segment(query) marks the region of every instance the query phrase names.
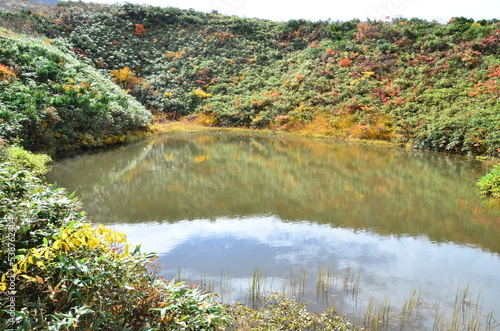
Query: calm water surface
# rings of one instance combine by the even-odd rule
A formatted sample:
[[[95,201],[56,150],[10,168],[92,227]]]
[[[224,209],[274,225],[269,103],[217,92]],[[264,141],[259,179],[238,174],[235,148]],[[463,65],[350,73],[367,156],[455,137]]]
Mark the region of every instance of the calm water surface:
[[[457,293],[468,287],[475,303],[479,295],[483,316],[493,311],[493,317],[500,322],[500,214],[485,207],[475,194],[475,181],[487,171],[478,162],[454,156],[310,139],[224,132],[209,134],[182,134],[160,137],[109,152],[72,158],[60,161],[49,176],[61,186],[77,192],[92,222],[107,224],[127,234],[132,244],[142,243],[143,251],[158,251],[165,277],[171,279],[180,274],[196,282],[208,284],[227,301],[248,300],[253,277],[257,274],[261,289],[289,291],[298,298],[312,303],[312,309],[320,310],[332,303],[352,316],[366,307],[371,297],[380,302],[386,295],[394,308],[401,307],[415,289],[419,289],[429,308],[454,306]],[[319,284],[318,271],[322,269],[337,273],[328,291]]]

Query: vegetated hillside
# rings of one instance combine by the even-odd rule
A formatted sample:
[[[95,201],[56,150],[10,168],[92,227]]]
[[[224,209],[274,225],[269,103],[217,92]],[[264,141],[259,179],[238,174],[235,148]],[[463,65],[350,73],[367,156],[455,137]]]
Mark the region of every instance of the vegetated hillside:
[[[151,114],[132,97],[128,95],[84,59],[77,59],[70,47],[61,40],[53,41],[18,35],[5,30],[0,30],[0,127],[1,137],[9,139],[20,138],[25,146],[35,150],[46,149],[53,149],[57,151],[74,149],[84,146],[90,147],[111,144],[122,141],[126,132],[141,130],[151,122]]]
[[[0,3],[0,11],[15,12],[20,12],[24,10],[29,10],[34,12],[41,13],[53,10],[51,7],[56,5],[59,0],[32,0],[34,1],[26,0],[2,0]]]
[[[455,18],[446,24],[414,19],[396,19],[391,22],[374,21],[320,22],[293,20],[283,23],[168,8],[133,5],[113,6],[67,2],[59,4],[50,17],[28,13],[10,15],[4,24],[21,30],[27,27],[50,38],[61,37],[67,39],[81,59],[88,57],[97,68],[112,75],[114,81],[157,115],[172,118],[188,115],[193,120],[211,125],[298,130],[346,137],[395,140],[419,147],[465,154],[482,154],[496,156],[500,155],[500,23],[496,20],[475,22],[471,19]]]

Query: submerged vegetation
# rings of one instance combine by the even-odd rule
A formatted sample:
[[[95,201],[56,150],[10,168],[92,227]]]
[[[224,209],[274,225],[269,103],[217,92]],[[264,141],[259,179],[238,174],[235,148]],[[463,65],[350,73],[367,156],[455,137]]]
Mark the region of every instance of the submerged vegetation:
[[[351,329],[351,325],[331,312],[320,315],[308,314],[302,306],[283,297],[266,310],[256,311],[237,306],[226,308],[214,302],[212,296],[181,283],[160,279],[148,266],[153,256],[129,247],[123,235],[102,227],[92,227],[74,197],[40,179],[46,171],[47,157],[32,155],[24,149],[57,153],[121,143],[129,133],[148,130],[150,123],[181,119],[204,125],[293,131],[337,137],[385,140],[419,148],[470,155],[500,156],[500,21],[492,20],[476,21],[461,17],[444,24],[416,19],[397,18],[391,21],[350,21],[344,22],[293,20],[282,23],[185,10],[133,5],[102,5],[79,2],[60,2],[57,7],[43,7],[43,13],[24,8],[17,13],[0,12],[0,194],[1,320],[22,330],[91,328],[104,330],[215,329],[231,325],[249,329],[273,325],[279,328]],[[481,194],[499,199],[499,167],[478,182]],[[10,311],[9,302],[14,302],[15,309]],[[15,285],[16,298],[10,294]]]

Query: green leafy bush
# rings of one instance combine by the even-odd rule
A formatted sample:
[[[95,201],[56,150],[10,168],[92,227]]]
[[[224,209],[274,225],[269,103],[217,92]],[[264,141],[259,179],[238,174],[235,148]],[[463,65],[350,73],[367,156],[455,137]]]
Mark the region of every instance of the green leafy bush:
[[[499,117],[500,65],[497,55],[500,43],[500,23],[496,20],[475,21],[461,17],[455,18],[444,24],[417,19],[398,18],[390,22],[367,21],[329,22],[298,20],[279,22],[234,17],[210,13],[129,4],[118,6],[67,2],[60,4],[52,14],[53,24],[49,31],[44,19],[33,13],[28,19],[38,24],[34,27],[41,35],[61,37],[77,50],[79,59],[93,63],[97,69],[117,74],[127,68],[131,75],[122,85],[143,105],[162,118],[178,119],[183,116],[196,119],[200,113],[211,118],[210,125],[299,130],[315,134],[328,134],[346,138],[389,139],[416,147],[461,154],[498,156],[500,149]],[[54,100],[59,105],[76,104],[86,109],[93,95],[74,96],[78,91],[67,91]],[[5,129],[14,132],[29,119],[37,118],[35,106],[22,117],[7,111]],[[60,79],[56,65],[43,64],[35,73],[39,80]],[[87,144],[100,144],[99,138],[92,134],[81,138]],[[147,33],[136,33],[137,25]],[[31,120],[34,128],[43,123]],[[40,94],[35,99],[44,99],[46,95]]]
[[[43,177],[50,169],[49,164],[53,161],[48,155],[42,154],[34,154],[27,151],[21,147],[16,145],[4,146],[0,143],[0,162],[7,162],[12,163],[14,167],[21,169],[25,169],[31,172],[38,177]]]
[[[0,134],[6,139],[20,139],[22,145],[33,150],[48,150],[63,151],[81,148],[107,145],[123,141],[126,132],[142,130],[151,122],[151,114],[134,99],[88,64],[72,55],[73,51],[64,42],[47,40],[13,34],[5,30],[0,30],[0,63],[14,72],[16,76],[8,81],[0,81]]]
[[[500,165],[497,165],[492,169],[490,173],[481,178],[477,183],[480,194],[486,197],[500,198]]]
[[[227,312],[231,314],[232,318],[230,329],[235,330],[326,330],[344,331],[351,330],[358,330],[346,319],[341,317],[332,310],[328,310],[321,314],[312,313],[307,310],[305,305],[280,294],[272,293],[269,297],[262,308],[257,311],[251,309],[241,304],[226,306]]]

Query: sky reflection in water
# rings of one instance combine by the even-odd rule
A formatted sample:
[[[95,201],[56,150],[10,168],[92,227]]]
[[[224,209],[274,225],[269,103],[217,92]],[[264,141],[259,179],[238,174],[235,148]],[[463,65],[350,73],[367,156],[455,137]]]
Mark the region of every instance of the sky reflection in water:
[[[496,319],[500,321],[500,285],[500,216],[482,205],[474,191],[474,182],[487,171],[478,162],[454,156],[318,140],[250,134],[226,134],[183,134],[156,138],[113,151],[61,160],[49,176],[61,186],[77,192],[92,221],[106,224],[126,233],[133,244],[142,243],[143,251],[156,251],[168,266],[162,271],[167,278],[173,278],[180,267],[196,281],[202,276],[219,285],[221,275],[230,277],[223,287],[231,287],[231,298],[237,300],[246,292],[255,267],[259,268],[277,291],[292,273],[307,271],[306,297],[315,302],[317,271],[334,263],[340,275],[350,266],[354,275],[360,274],[361,300],[368,301],[362,296],[390,297],[393,304],[400,305],[420,286],[424,297],[433,302],[440,299],[446,304],[453,304],[458,289],[467,286],[481,295],[485,312],[496,310]],[[336,293],[335,302],[348,304],[349,297]]]
[[[348,265],[360,275],[360,288],[368,295],[380,298],[390,293],[391,302],[402,304],[411,294],[414,289],[421,288],[423,297],[442,300],[444,304],[453,305],[458,288],[468,286],[473,289],[482,289],[483,306],[493,310],[500,309],[497,299],[500,295],[500,259],[498,254],[485,254],[481,249],[452,243],[431,243],[426,236],[415,237],[399,236],[381,236],[374,233],[305,222],[286,222],[272,216],[253,216],[240,219],[227,219],[182,221],[173,223],[152,223],[139,225],[115,224],[113,228],[126,233],[132,242],[142,242],[145,251],[158,251],[161,263],[169,264],[164,271],[165,278],[175,278],[178,267],[190,271],[193,280],[198,281],[198,276],[213,280],[217,284],[221,274],[221,268],[227,267],[233,284],[233,300],[241,300],[246,291],[237,288],[248,286],[255,265],[270,279],[275,279],[274,290],[280,290],[279,280],[290,276],[292,270],[298,271],[303,267],[311,274],[309,278],[309,300],[318,301],[312,295],[316,285],[314,272],[327,267],[333,262],[341,275]]]

